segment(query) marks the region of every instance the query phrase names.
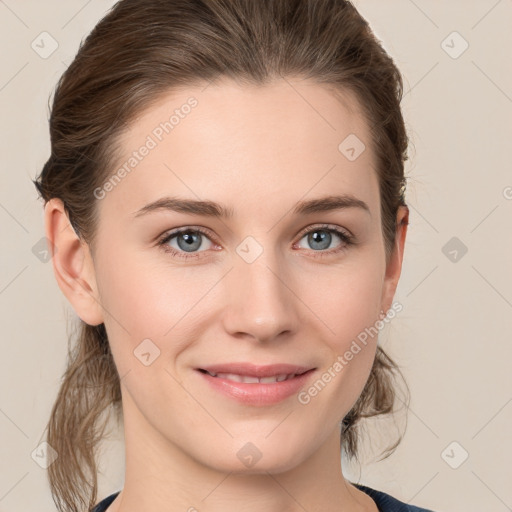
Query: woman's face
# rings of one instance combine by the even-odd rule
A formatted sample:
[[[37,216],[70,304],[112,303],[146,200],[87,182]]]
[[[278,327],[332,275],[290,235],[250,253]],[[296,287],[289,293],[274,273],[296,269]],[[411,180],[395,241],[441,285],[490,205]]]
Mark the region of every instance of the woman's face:
[[[339,423],[355,403],[369,377],[378,338],[369,336],[363,344],[360,334],[377,322],[380,312],[390,308],[401,264],[386,268],[381,226],[379,189],[368,129],[352,97],[345,94],[342,101],[322,86],[288,79],[263,87],[238,86],[228,81],[173,93],[161,99],[139,117],[121,139],[123,156],[112,173],[118,176],[95,191],[100,215],[94,255],[94,267],[103,317],[121,381],[125,424],[131,423],[126,441],[145,446],[146,454],[178,453],[200,464],[227,471],[261,472],[294,468],[339,435]],[[268,372],[279,375],[311,370],[306,375],[283,382],[242,382],[234,375],[211,376],[200,370],[250,376],[259,370],[249,367],[217,368],[238,362],[260,366],[288,364],[294,367],[272,368]],[[359,203],[335,208],[320,200],[337,196],[356,199]],[[209,202],[201,207],[185,206],[185,202]],[[178,229],[190,232],[167,237]],[[217,215],[222,207],[232,215]]]

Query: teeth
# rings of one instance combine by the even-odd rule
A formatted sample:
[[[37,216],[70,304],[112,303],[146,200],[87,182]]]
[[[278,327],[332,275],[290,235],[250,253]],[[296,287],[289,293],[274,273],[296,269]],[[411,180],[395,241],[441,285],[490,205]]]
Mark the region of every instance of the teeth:
[[[262,383],[274,383],[277,381],[278,381],[279,377],[282,377],[282,375],[278,375],[280,376],[275,376],[263,377],[259,379],[259,382]],[[284,376],[285,378],[286,376],[286,375]]]
[[[217,376],[215,377],[222,378],[238,382],[243,382],[242,377],[242,376],[234,374],[223,373],[219,373],[215,375]]]
[[[220,373],[216,374],[208,371],[208,374],[214,377],[221,378],[237,382],[248,383],[262,383],[267,384],[271,383],[280,382],[293,378],[297,374],[282,374],[274,376],[264,377],[258,378],[258,377],[233,374],[229,373]]]

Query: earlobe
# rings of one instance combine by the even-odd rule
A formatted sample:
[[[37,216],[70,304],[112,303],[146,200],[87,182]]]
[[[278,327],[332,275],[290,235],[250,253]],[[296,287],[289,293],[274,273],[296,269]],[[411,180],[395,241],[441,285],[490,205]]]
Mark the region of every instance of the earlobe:
[[[103,314],[97,287],[93,262],[87,243],[80,239],[74,230],[70,222],[61,199],[53,198],[46,203],[44,211],[45,231],[51,253],[54,272],[59,287],[68,300],[79,317],[89,325],[98,325],[103,323]]]

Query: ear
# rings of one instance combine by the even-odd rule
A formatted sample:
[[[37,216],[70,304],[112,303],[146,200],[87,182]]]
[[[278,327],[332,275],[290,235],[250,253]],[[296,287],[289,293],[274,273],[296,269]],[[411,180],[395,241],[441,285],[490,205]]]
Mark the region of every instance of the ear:
[[[386,272],[384,280],[381,301],[381,306],[384,316],[391,307],[401,272],[405,243],[406,236],[409,219],[409,209],[405,206],[400,206],[397,214],[395,242],[392,253],[386,268]]]
[[[95,272],[92,258],[88,244],[80,239],[75,232],[66,213],[62,200],[53,197],[46,203],[44,211],[45,232],[47,237],[52,258],[54,273],[59,287],[68,300],[79,317],[86,323],[90,325],[98,325],[103,323],[103,314],[96,282]]]

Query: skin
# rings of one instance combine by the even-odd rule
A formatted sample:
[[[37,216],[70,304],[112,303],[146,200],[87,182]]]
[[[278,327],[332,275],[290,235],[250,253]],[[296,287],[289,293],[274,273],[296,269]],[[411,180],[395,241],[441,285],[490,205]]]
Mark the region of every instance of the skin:
[[[316,376],[327,370],[365,328],[373,325],[391,306],[401,271],[406,232],[407,208],[399,209],[396,244],[387,266],[381,229],[379,188],[368,129],[352,95],[335,96],[327,87],[289,77],[263,87],[239,86],[229,81],[168,93],[145,111],[121,138],[125,159],[144,143],[148,134],[193,95],[199,103],[121,182],[98,201],[100,220],[94,249],[75,236],[59,199],[52,199],[45,207],[46,235],[57,248],[52,261],[58,284],[80,318],[93,326],[104,322],[121,381],[126,450],[125,486],[108,512],[214,511],[378,511],[372,499],[345,480],[340,464],[339,425],[364,389],[375,355],[378,337],[374,337],[311,402],[303,406],[294,395],[273,406],[246,406],[211,389],[194,367],[241,360],[262,364],[285,362],[317,367]],[[234,209],[233,219],[220,219],[162,210],[135,218],[132,212],[165,195],[216,201]],[[155,245],[155,239],[174,228],[204,226],[213,236],[203,236],[198,259],[183,260]],[[370,214],[356,207],[296,217],[292,212],[297,201],[347,192],[368,203]],[[299,231],[327,222],[353,234],[358,242],[332,254],[346,243],[333,234],[330,245],[320,246]],[[349,161],[337,147],[352,132],[367,145],[356,161]],[[235,250],[247,236],[252,236],[264,250],[253,263],[247,263]],[[161,353],[148,367],[133,352],[148,337]],[[236,453],[249,441],[263,454],[253,467],[244,467]],[[179,251],[178,239],[167,243]]]

